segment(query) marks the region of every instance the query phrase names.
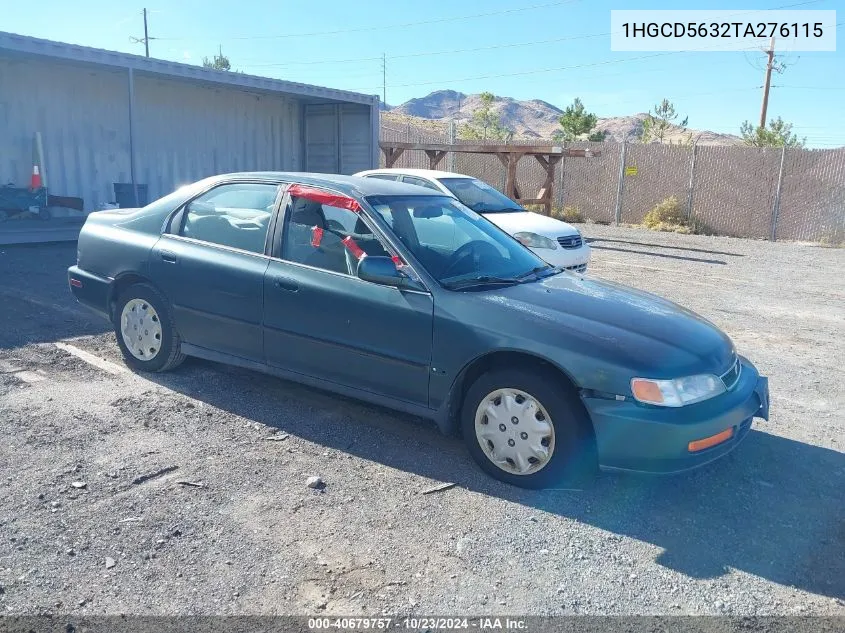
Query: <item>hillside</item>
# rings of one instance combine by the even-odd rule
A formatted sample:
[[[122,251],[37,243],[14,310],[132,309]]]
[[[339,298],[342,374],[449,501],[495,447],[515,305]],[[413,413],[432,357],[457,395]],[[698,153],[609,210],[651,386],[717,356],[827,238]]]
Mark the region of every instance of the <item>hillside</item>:
[[[451,119],[461,124],[471,118],[473,112],[480,107],[481,102],[478,94],[469,95],[452,90],[439,90],[423,97],[412,99],[398,106],[387,108],[388,112],[385,121],[392,121],[445,132]],[[497,97],[493,107],[504,125],[514,131],[517,137],[525,139],[548,139],[559,127],[558,120],[563,111],[555,106],[542,100],[518,100],[508,97]],[[607,140],[620,141],[637,139],[641,135],[643,122],[647,115],[641,113],[627,116],[600,118],[596,129],[608,132]],[[703,130],[674,128],[666,135],[666,140],[681,141],[686,133],[691,132],[698,143],[706,145],[731,145],[739,143],[740,137]]]

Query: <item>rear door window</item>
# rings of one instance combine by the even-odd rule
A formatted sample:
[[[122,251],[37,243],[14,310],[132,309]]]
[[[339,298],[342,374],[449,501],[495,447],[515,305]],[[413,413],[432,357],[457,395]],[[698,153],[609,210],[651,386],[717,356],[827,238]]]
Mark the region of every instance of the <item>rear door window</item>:
[[[184,213],[184,221],[180,232],[182,236],[202,241],[256,253],[264,253],[267,234],[279,189],[279,185],[260,183],[233,183],[216,187],[188,203]]]

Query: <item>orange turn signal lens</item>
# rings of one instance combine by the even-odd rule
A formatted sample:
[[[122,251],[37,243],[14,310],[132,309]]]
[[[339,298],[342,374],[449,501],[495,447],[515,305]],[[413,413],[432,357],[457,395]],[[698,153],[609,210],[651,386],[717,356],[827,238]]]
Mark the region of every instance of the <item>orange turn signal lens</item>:
[[[693,441],[688,444],[688,448],[689,452],[696,452],[707,449],[729,440],[733,435],[734,431],[733,426],[719,433],[709,437]]]
[[[634,397],[641,402],[654,403],[658,404],[664,401],[663,395],[658,385],[653,381],[642,379],[633,379],[631,384]]]

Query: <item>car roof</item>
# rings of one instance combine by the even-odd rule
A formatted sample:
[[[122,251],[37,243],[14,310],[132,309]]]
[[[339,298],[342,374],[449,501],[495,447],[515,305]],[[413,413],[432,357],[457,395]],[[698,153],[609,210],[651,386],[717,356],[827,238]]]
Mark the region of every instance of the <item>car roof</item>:
[[[444,171],[424,169],[406,168],[381,168],[359,172],[359,174],[365,175],[376,174],[393,174],[410,175],[433,179],[450,178],[464,178],[475,179],[474,177],[458,173]]]
[[[413,195],[442,196],[446,194],[418,186],[391,181],[353,176],[317,173],[283,172],[239,172],[219,175],[208,179],[204,182],[214,183],[242,179],[253,179],[277,181],[291,181],[312,186],[329,188],[350,196],[364,197],[374,195]]]

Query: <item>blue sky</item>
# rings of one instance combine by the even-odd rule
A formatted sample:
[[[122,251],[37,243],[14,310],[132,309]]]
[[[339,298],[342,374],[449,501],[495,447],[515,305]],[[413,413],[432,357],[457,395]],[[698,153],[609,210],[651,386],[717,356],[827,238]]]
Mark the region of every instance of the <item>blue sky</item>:
[[[1,30],[119,51],[143,54],[143,46],[129,40],[143,35],[141,8],[148,7],[152,57],[197,64],[221,47],[236,69],[249,73],[371,93],[382,94],[382,53],[387,55],[387,101],[393,105],[443,87],[473,93],[485,90],[521,99],[540,98],[563,108],[576,96],[600,116],[616,116],[646,111],[664,97],[674,102],[682,118],[688,115],[690,127],[737,134],[742,121],[758,119],[765,57],[759,52],[638,53],[610,52],[610,9],[671,9],[678,3],[650,0],[631,2],[596,0],[487,0],[483,2],[380,0],[353,3],[346,0],[295,1],[241,0],[235,3],[216,0],[77,0],[39,0],[37,16],[23,2],[4,8]],[[845,54],[841,43],[837,52],[792,53],[782,56],[787,70],[774,78],[768,113],[794,123],[796,131],[814,147],[845,146]],[[746,0],[735,2],[699,0],[685,8],[737,10],[786,8],[802,0]],[[814,0],[794,9],[837,9],[838,36],[845,34],[845,4],[840,0]]]

